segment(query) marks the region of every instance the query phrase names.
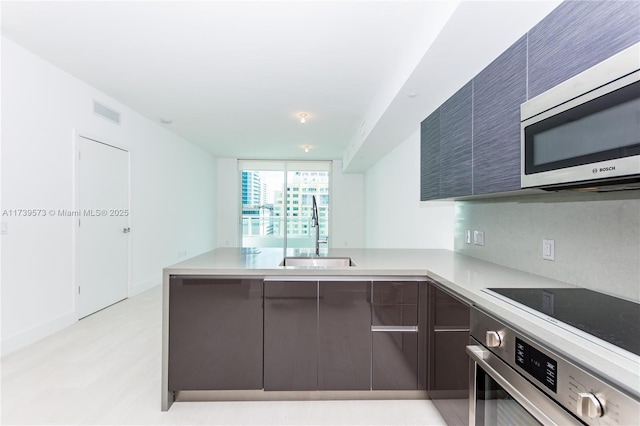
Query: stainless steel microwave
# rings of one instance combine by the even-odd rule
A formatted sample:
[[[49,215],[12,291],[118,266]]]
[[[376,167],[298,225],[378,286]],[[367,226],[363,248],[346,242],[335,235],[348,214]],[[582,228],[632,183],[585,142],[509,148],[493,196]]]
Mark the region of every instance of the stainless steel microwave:
[[[540,188],[550,190],[574,188],[607,190],[612,189],[640,189],[640,42],[521,105],[521,188]]]

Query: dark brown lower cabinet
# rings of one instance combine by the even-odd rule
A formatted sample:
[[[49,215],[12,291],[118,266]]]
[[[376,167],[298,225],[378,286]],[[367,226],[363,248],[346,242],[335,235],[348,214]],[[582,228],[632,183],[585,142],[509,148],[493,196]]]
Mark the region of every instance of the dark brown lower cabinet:
[[[440,331],[436,330],[434,333],[434,359],[433,384],[432,391],[439,391],[443,394],[449,393],[449,396],[467,397],[469,382],[469,359],[466,353],[466,347],[469,343],[469,331]],[[438,392],[433,392],[436,396]]]
[[[429,352],[429,396],[445,420],[449,425],[468,425],[469,367],[469,359],[465,349],[469,342],[470,306],[442,290],[434,283],[430,287],[430,309]]]
[[[170,280],[169,319],[168,387],[171,391],[186,390],[219,390],[262,389],[263,355],[262,279],[235,279],[188,276],[172,276]]]
[[[426,389],[426,374],[427,356],[426,352],[428,287],[425,282],[413,281],[373,281],[372,327],[372,390],[409,390]]]
[[[435,285],[431,285],[430,310],[431,323],[429,337],[430,366],[429,393],[432,398],[462,398],[467,397],[469,382],[469,360],[466,350],[469,340],[470,309],[468,305],[460,301]]]
[[[319,321],[318,336],[319,340],[318,353],[318,390],[370,390],[371,341],[370,281],[319,281]]]
[[[373,331],[372,336],[373,345],[372,360],[372,390],[418,390],[418,332],[401,332]]]
[[[268,391],[316,390],[318,382],[318,285],[317,281],[264,281],[264,389]]]

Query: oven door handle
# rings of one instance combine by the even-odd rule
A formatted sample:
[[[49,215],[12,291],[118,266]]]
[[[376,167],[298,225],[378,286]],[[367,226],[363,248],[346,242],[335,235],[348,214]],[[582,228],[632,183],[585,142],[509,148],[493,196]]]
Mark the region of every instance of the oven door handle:
[[[516,401],[527,411],[540,422],[545,425],[556,425],[579,424],[576,419],[554,402],[545,394],[530,383],[523,377],[488,350],[478,345],[471,345],[466,347],[466,351],[473,362],[478,366],[494,380]],[[475,407],[475,378],[476,372],[474,368],[472,380],[474,389],[470,389],[473,399],[469,402]],[[473,418],[470,424],[476,424]]]

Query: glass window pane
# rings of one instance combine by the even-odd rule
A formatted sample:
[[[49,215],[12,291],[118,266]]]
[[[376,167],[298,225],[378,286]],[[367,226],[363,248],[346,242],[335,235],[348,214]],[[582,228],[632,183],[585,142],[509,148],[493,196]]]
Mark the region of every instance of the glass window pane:
[[[268,171],[242,170],[242,247],[284,247],[284,217],[283,210],[284,176],[283,171]]]
[[[248,161],[241,161],[241,168],[242,183],[241,187],[242,213],[242,247],[251,247],[315,248],[315,229],[311,224],[313,209],[312,196],[316,196],[318,208],[320,238],[328,237],[329,219],[329,176],[330,162],[312,164],[323,166],[314,171],[311,163],[298,169],[301,163],[281,163],[282,170],[274,170],[276,162],[268,163],[260,162],[254,164],[265,168],[251,168],[252,163]],[[294,165],[296,170],[290,170]]]
[[[296,170],[287,172],[287,185],[288,189],[287,204],[292,208],[287,210],[287,247],[298,248],[315,248],[315,230],[312,226],[311,221],[313,210],[312,198],[315,194],[318,207],[320,238],[325,238],[328,234],[329,202],[329,171],[314,171]]]

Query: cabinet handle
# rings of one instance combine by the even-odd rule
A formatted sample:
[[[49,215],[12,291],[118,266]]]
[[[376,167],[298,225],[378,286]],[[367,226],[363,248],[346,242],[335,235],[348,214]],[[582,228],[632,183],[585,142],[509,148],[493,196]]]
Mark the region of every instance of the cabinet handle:
[[[381,325],[373,326],[372,324],[371,329],[372,332],[418,332],[418,326],[389,326]]]
[[[440,327],[442,328],[435,327],[433,331],[436,332],[468,332],[471,330],[468,328],[456,328],[450,327],[451,328],[444,327]]]

